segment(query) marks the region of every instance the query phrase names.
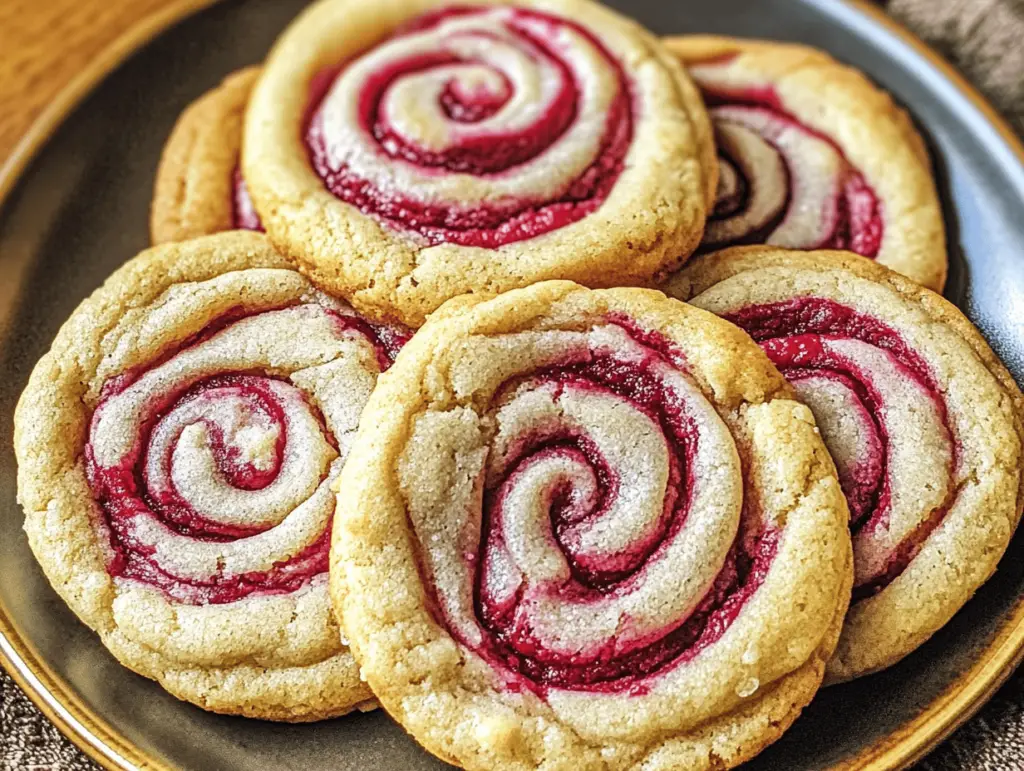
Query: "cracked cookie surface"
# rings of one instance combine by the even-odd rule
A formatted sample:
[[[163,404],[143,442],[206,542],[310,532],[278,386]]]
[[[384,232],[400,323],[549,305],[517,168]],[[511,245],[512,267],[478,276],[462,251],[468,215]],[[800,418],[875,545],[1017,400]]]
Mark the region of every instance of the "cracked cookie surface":
[[[905,657],[943,626],[994,572],[1021,516],[1022,396],[1014,381],[973,325],[949,301],[882,266],[845,252],[799,252],[759,247],[740,247],[699,258],[666,284],[665,291],[738,324],[758,342],[812,410],[834,460],[849,504],[855,556],[854,599],[826,679],[839,682],[882,669]]]
[[[406,346],[371,397],[348,465],[335,486],[339,493],[331,556],[331,590],[364,675],[385,708],[431,753],[470,769],[709,769],[735,766],[781,735],[817,691],[849,600],[852,565],[845,504],[834,468],[806,407],[796,402],[788,385],[744,333],[707,313],[644,289],[589,290],[563,281],[546,282],[491,298],[458,298],[443,306]]]
[[[336,504],[329,486],[341,470],[365,400],[405,338],[403,331],[370,324],[348,306],[319,292],[278,255],[263,236],[239,231],[153,248],[132,259],[78,307],[34,370],[16,411],[15,428],[19,495],[30,545],[53,587],[124,665],[161,683],[170,693],[213,711],[286,721],[309,721],[374,706],[331,613],[327,583],[329,531]]]

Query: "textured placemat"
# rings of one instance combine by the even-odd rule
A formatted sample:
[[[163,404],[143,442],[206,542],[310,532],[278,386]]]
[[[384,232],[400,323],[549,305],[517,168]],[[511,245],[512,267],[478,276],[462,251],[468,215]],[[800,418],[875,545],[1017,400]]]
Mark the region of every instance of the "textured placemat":
[[[889,12],[941,52],[969,78],[1011,122],[1019,134],[1024,135],[1024,0],[892,0],[888,4]]]
[[[1024,0],[892,0],[888,5],[890,12],[955,63],[1012,122],[1019,134],[1024,132]],[[1024,671],[1018,672],[979,714],[923,762],[914,771],[1005,771],[1024,768]],[[83,755],[36,709],[6,674],[0,671],[0,771],[94,771],[98,767]]]

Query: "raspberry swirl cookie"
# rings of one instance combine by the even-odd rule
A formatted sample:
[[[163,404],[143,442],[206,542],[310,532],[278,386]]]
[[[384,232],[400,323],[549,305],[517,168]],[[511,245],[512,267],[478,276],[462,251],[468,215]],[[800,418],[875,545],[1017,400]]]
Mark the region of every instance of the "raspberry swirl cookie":
[[[681,263],[697,247],[717,175],[710,124],[696,88],[657,40],[635,23],[587,0],[529,0],[450,5],[442,0],[323,0],[304,13],[282,36],[271,53],[247,113],[243,166],[258,210],[274,243],[320,286],[351,299],[357,308],[417,325],[447,298],[467,292],[500,291],[550,278],[567,278],[599,286],[644,283]]]
[[[78,308],[35,369],[16,411],[19,500],[24,505],[29,543],[55,589],[123,664],[158,681],[174,695],[210,710],[285,721],[313,720],[372,706],[371,697],[331,615],[327,583],[329,529],[335,506],[330,484],[340,472],[365,401],[404,338],[402,331],[370,324],[344,304],[318,292],[257,234],[234,232],[152,249],[129,262]]]
[[[239,167],[243,117],[252,88],[259,74],[257,66],[235,72],[187,108],[179,118],[164,148],[157,172],[150,221],[151,238],[154,244],[184,240],[234,229],[263,231]]]
[[[809,410],[792,399],[790,389],[753,343],[735,327],[650,289],[587,290],[569,282],[545,282],[490,299],[460,298],[443,307],[411,341],[373,394],[341,483],[332,550],[331,587],[364,675],[386,709],[432,753],[470,769],[722,769],[744,761],[779,736],[818,689],[848,603],[853,567],[842,492]]]
[[[969,321],[950,302],[883,267],[844,252],[796,252],[749,246],[699,258],[669,284],[668,291],[741,326],[757,341],[810,407],[837,466],[850,511],[856,570],[852,604],[836,655],[829,665],[828,680],[845,680],[890,666],[916,648],[943,626],[994,572],[1021,514],[1022,395],[1011,377]]]
[[[939,292],[946,278],[945,236],[940,206],[925,146],[905,112],[858,71],[842,65],[821,51],[798,45],[697,36],[665,39],[666,47],[680,58],[705,95],[714,126],[720,164],[717,198],[704,235],[703,252],[738,244],[763,243],[793,249],[847,249],[875,260]]]

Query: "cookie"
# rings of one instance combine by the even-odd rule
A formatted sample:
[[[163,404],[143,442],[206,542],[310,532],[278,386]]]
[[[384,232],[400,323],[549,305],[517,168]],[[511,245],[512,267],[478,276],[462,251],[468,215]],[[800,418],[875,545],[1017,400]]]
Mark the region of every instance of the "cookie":
[[[591,290],[556,280],[497,296],[454,299],[430,318],[378,383],[341,479],[331,555],[331,589],[362,672],[383,705],[415,738],[438,757],[469,769],[722,769],[743,762],[780,735],[817,691],[848,603],[853,570],[846,508],[833,465],[807,410],[746,334],[713,316],[646,289]]]
[[[259,74],[259,67],[250,67],[231,74],[218,86],[205,94],[188,107],[179,118],[164,148],[156,177],[150,220],[151,239],[154,244],[178,241],[235,229],[263,231],[239,168],[243,117],[252,88]]]
[[[664,43],[682,61],[703,92],[712,117],[720,160],[719,188],[701,248],[704,252],[736,244],[766,244],[793,249],[846,249],[874,259],[932,289],[942,291],[947,269],[942,213],[925,145],[905,112],[858,71],[840,64],[823,52],[801,45],[696,36],[667,38]]]
[[[317,291],[257,234],[238,231],[150,249],[127,263],[73,313],[35,369],[16,409],[15,428],[19,495],[30,545],[52,586],[125,666],[156,680],[176,696],[213,711],[284,721],[314,720],[374,706],[331,613],[327,583],[329,529],[336,503],[330,487],[345,460],[365,400],[405,337],[401,330],[370,324],[344,304]]]
[[[839,682],[882,669],[906,656],[944,625],[993,573],[1021,516],[1022,396],[1013,380],[978,332],[957,308],[936,294],[879,265],[845,252],[799,252],[760,247],[742,247],[697,259],[669,284],[666,291],[738,324],[755,338],[809,406],[835,461],[850,508],[856,571],[852,606],[826,679]]]
[[[370,4],[353,0],[322,0],[303,13],[281,36],[270,55],[247,112],[243,167],[258,211],[273,242],[323,289],[347,297],[360,311],[417,325],[446,299],[468,292],[496,292],[558,277],[601,286],[644,283],[677,267],[697,247],[717,175],[710,124],[697,89],[655,38],[633,22],[588,0],[527,0],[454,6],[442,0],[391,0]]]

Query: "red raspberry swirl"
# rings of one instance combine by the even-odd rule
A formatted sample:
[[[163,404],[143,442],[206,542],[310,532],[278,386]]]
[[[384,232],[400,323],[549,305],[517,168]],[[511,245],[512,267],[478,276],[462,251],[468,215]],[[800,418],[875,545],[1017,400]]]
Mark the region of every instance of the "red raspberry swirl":
[[[479,543],[447,556],[444,538],[430,538],[429,524],[419,524],[428,584],[433,586],[438,613],[455,636],[503,673],[509,688],[642,692],[646,680],[685,662],[716,641],[728,628],[763,582],[776,552],[778,531],[762,520],[749,490],[743,506],[741,461],[728,428],[691,379],[681,356],[661,336],[637,331],[630,320],[618,319],[589,333],[564,333],[568,349],[563,359],[505,383],[486,419],[497,428],[483,475],[481,523],[464,531]],[[438,567],[452,559],[463,562],[468,588]]]
[[[774,89],[762,86],[738,87],[732,79],[726,83],[721,72],[731,61],[730,57],[693,66],[689,71],[703,91],[710,108],[719,156],[719,186],[712,216],[708,220],[702,248],[707,251],[732,245],[762,243],[793,249],[843,248],[874,259],[881,245],[884,225],[878,198],[859,170],[853,166],[833,139],[807,126],[787,111]]]
[[[748,332],[761,346],[813,412],[824,439],[836,463],[850,509],[855,558],[855,601],[877,594],[906,569],[930,533],[938,526],[955,499],[954,473],[957,465],[959,448],[950,425],[942,390],[935,382],[927,364],[894,329],[879,320],[829,299],[804,297],[749,307],[723,316]]]
[[[167,352],[156,362],[107,381],[92,420],[86,450],[89,483],[103,517],[96,525],[109,536],[108,572],[113,576],[153,585],[175,600],[191,604],[225,604],[256,593],[287,593],[301,588],[326,571],[334,497],[329,484],[340,471],[346,450],[340,432],[351,432],[379,372],[388,367],[406,337],[400,330],[370,324],[348,309],[326,300],[249,314],[228,314],[190,341]]]
[[[312,165],[332,194],[396,229],[418,235],[430,244],[449,243],[492,248],[552,231],[585,217],[601,205],[617,179],[632,138],[633,108],[627,79],[619,63],[592,33],[577,23],[548,14],[511,7],[463,7],[429,14],[345,65],[312,106],[306,137]]]

